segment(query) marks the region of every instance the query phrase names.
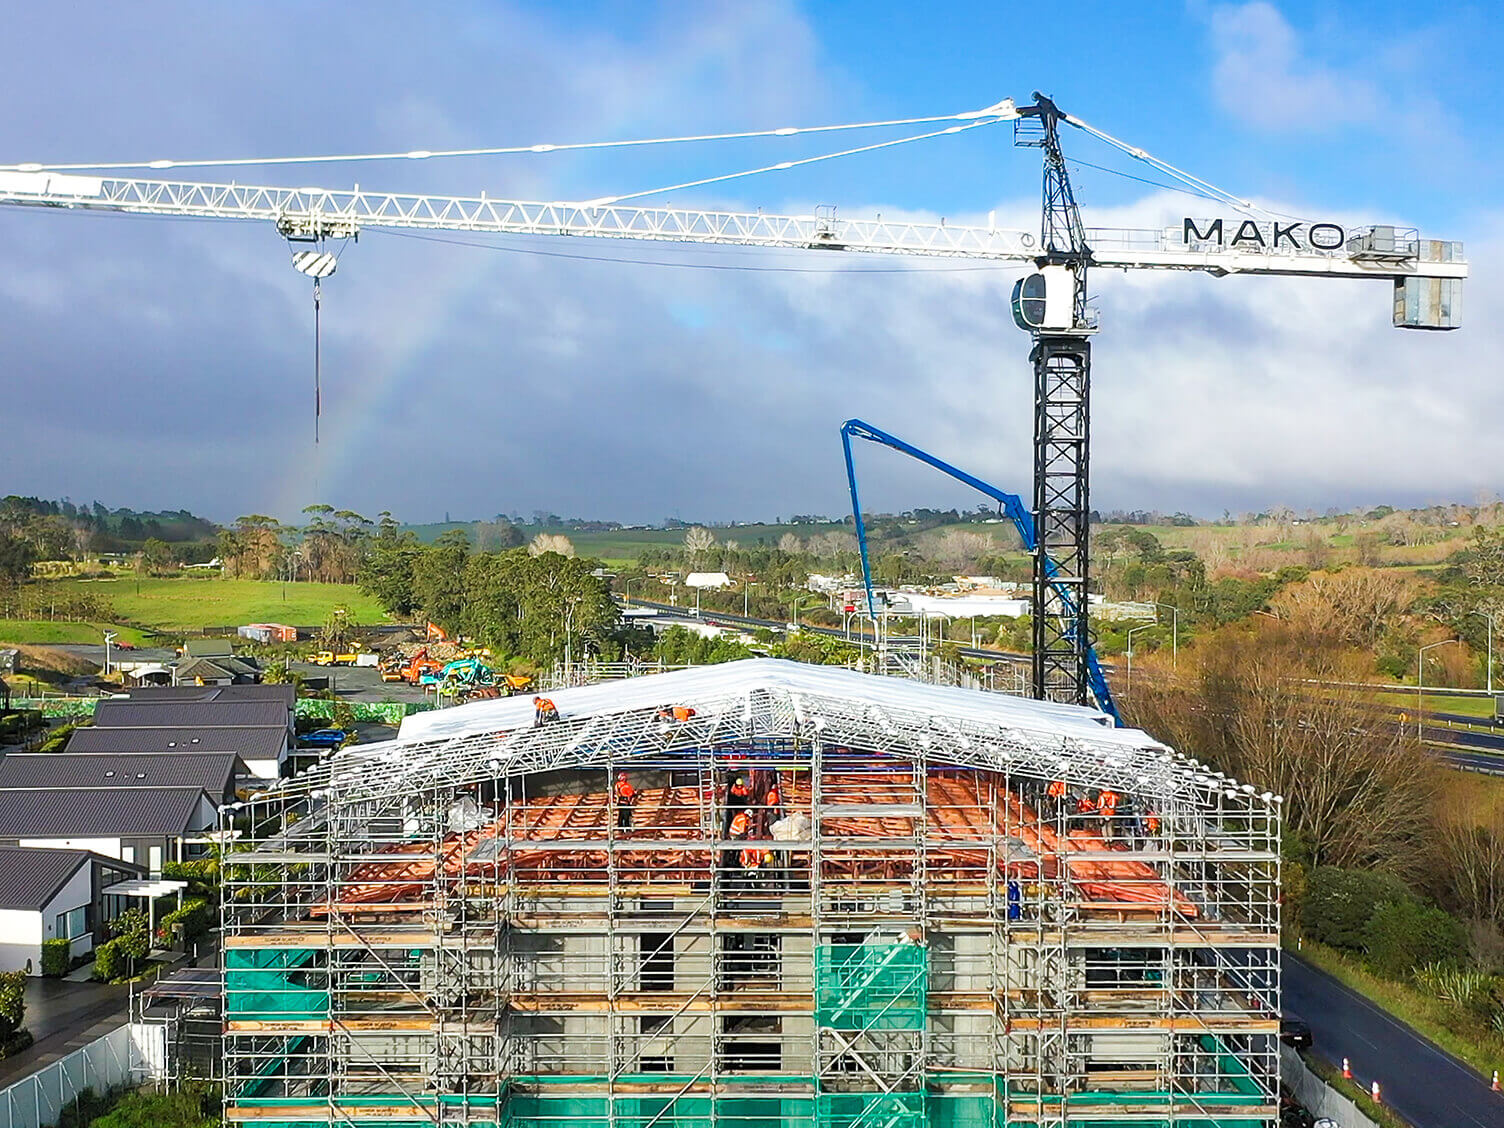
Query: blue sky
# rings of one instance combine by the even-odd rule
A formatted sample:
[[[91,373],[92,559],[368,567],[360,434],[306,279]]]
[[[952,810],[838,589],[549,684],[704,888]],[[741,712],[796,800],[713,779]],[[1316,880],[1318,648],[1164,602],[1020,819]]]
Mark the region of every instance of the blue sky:
[[[356,152],[672,135],[949,113],[1043,90],[1086,121],[1235,192],[1302,215],[1403,223],[1465,243],[1474,266],[1461,333],[1428,336],[1390,330],[1383,284],[1098,274],[1094,503],[1196,511],[1465,500],[1499,489],[1504,459],[1492,432],[1504,406],[1499,384],[1500,96],[1504,17],[1496,5],[1173,3],[1122,5],[698,4],[10,5],[0,163]],[[325,442],[312,448],[310,297],[274,232],[254,225],[51,214],[0,209],[0,368],[5,374],[0,490],[152,508],[185,506],[224,520],[252,510],[290,517],[312,500],[418,520],[539,509],[624,520],[761,518],[844,507],[837,426],[856,414],[1027,493],[1030,403],[1026,340],[1007,320],[1005,298],[1016,271],[797,274],[702,267],[804,265],[807,254],[507,240],[481,250],[368,231],[325,288]],[[800,211],[829,202],[843,212],[1036,222],[1039,163],[1001,126],[796,170],[671,194],[668,202]],[[195,170],[193,178],[568,199],[621,193],[828,150],[847,139],[806,137],[618,152],[294,168]],[[1075,176],[1088,221],[1156,224],[1185,204],[1153,186],[1079,165]],[[967,496],[875,455],[867,491],[873,508],[967,503]],[[1138,176],[1146,171],[1071,130],[1070,154]],[[675,268],[574,261],[527,252],[559,252],[686,263]]]

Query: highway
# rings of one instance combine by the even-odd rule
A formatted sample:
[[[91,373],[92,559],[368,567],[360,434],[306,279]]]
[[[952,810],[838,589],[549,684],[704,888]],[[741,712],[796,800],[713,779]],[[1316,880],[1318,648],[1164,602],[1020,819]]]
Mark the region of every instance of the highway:
[[[1417,1128],[1500,1128],[1504,1123],[1504,1094],[1491,1092],[1489,1082],[1352,990],[1286,951],[1283,957],[1283,993],[1285,1017],[1298,1017],[1310,1025],[1314,1039],[1313,1053],[1339,1068],[1344,1057],[1349,1059],[1355,1080],[1365,1087],[1378,1079],[1383,1101]]]

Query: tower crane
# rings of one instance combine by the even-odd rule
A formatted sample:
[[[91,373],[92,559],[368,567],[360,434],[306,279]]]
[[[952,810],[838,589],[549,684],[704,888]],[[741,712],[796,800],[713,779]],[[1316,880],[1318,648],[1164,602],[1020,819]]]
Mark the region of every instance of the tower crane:
[[[1208,274],[1380,279],[1393,285],[1393,324],[1404,329],[1454,329],[1460,325],[1462,281],[1469,273],[1460,243],[1423,239],[1417,230],[1386,225],[1356,227],[1264,213],[1264,218],[1184,217],[1180,225],[1151,229],[1095,229],[1084,226],[1060,142],[1062,127],[1069,124],[1246,215],[1252,206],[1060,110],[1051,99],[1036,92],[1032,104],[1017,106],[1010,100],[960,117],[978,124],[1012,121],[1015,145],[1042,149],[1044,170],[1040,232],[941,223],[837,218],[833,211],[797,216],[738,211],[635,206],[615,196],[583,202],[531,202],[496,198],[217,183],[88,174],[36,164],[14,164],[0,169],[0,205],[177,217],[246,220],[270,224],[296,247],[294,265],[317,281],[335,270],[329,244],[380,227],[529,236],[568,236],[969,259],[1018,264],[1031,271],[1013,288],[1012,307],[1015,322],[1031,334],[1034,381],[1034,646],[1032,687],[1035,697],[1085,704],[1093,697],[1089,666],[1090,632],[1086,616],[1089,562],[1090,339],[1098,324],[1086,301],[1088,268],[1200,271]]]

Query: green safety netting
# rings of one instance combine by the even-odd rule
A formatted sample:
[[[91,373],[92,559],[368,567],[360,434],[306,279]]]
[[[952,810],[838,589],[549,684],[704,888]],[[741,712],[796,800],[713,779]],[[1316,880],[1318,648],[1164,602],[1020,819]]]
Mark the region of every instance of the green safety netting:
[[[843,1031],[922,1030],[925,1024],[928,979],[927,949],[919,944],[824,945],[815,950],[815,1018],[817,1025]]]
[[[235,948],[226,952],[225,998],[227,1016],[245,1020],[319,1018],[327,1016],[329,1007],[329,992],[307,986],[308,973],[305,969],[313,960],[315,949],[256,950]]]

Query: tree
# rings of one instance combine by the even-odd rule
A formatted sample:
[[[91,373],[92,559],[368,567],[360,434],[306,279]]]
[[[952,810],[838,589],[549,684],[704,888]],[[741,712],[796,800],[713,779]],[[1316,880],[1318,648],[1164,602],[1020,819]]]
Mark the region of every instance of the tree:
[[[283,528],[277,520],[266,515],[254,514],[238,518],[233,528],[221,531],[219,543],[219,552],[226,576],[262,579],[276,578],[286,554],[281,538]]]
[[[692,564],[699,563],[702,558],[716,547],[716,537],[707,529],[698,525],[692,527],[686,534],[684,540],[685,549]]]
[[[437,542],[423,551],[413,564],[413,590],[417,603],[429,620],[451,631],[459,629],[465,605],[465,569],[470,556],[469,540],[463,529],[453,529],[440,536]]]
[[[530,543],[528,549],[530,555],[537,556],[547,553],[552,553],[571,558],[575,556],[575,549],[569,538],[562,534],[538,533]]]
[[[1408,578],[1395,572],[1363,568],[1348,568],[1336,573],[1312,575],[1303,582],[1287,587],[1271,600],[1271,606],[1289,625],[1290,630],[1310,637],[1311,641],[1372,648],[1390,625],[1413,602],[1413,589]]]
[[[357,624],[345,607],[338,607],[330,610],[317,636],[317,640],[321,647],[337,654],[348,651],[354,644]]]
[[[148,538],[143,545],[141,553],[141,559],[143,566],[148,573],[154,575],[167,571],[171,566],[173,561],[171,550],[167,543],[157,538]]]
[[[367,551],[357,574],[358,582],[361,589],[379,600],[385,609],[393,615],[410,616],[421,605],[415,589],[415,567],[424,550],[412,531],[403,531],[388,511],[379,514],[378,533],[367,542]]]
[[[0,528],[0,584],[18,584],[30,577],[36,557],[35,551],[28,541]]]
[[[1440,769],[1433,755],[1405,727],[1379,722],[1360,690],[1324,687],[1319,694],[1309,689],[1309,681],[1359,682],[1372,659],[1310,646],[1306,637],[1260,619],[1261,627],[1230,626],[1200,639],[1189,654],[1182,648],[1179,675],[1149,661],[1142,682],[1136,668],[1132,720],[1172,745],[1254,785],[1284,795],[1286,833],[1297,833],[1309,847],[1313,864],[1379,870],[1410,879],[1424,876]]]

